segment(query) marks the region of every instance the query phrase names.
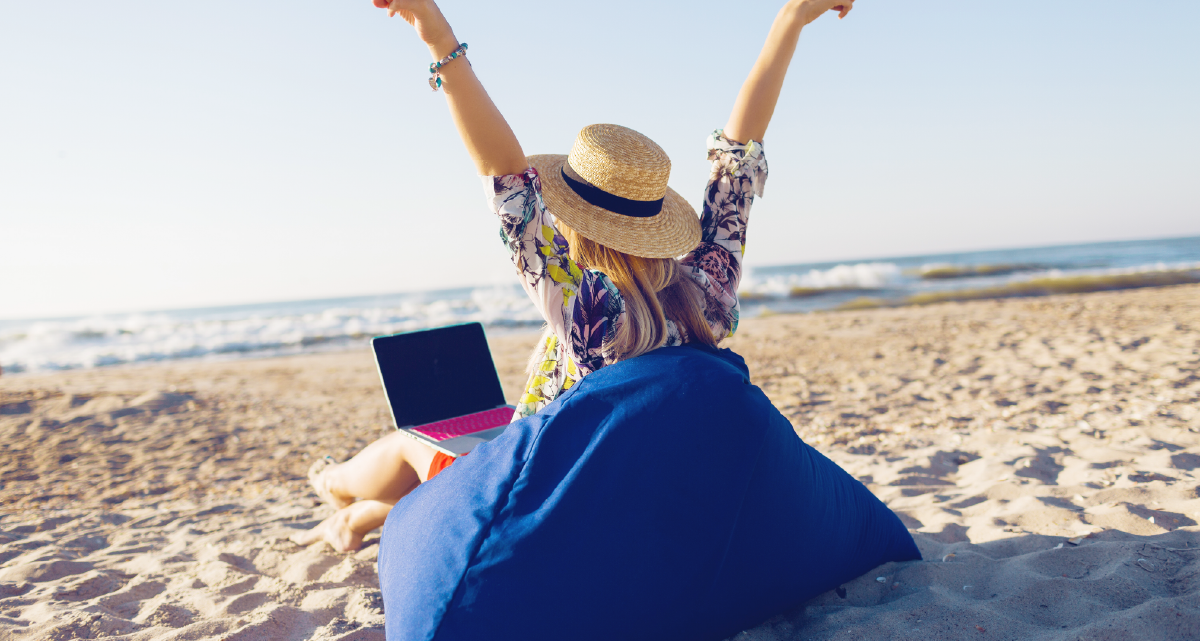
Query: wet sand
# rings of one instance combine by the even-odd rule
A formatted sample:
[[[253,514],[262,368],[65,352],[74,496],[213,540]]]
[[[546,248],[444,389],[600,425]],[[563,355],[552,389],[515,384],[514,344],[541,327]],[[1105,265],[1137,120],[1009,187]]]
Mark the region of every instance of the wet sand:
[[[927,561],[890,564],[742,634],[737,639],[1185,639],[1200,635],[1200,285],[1122,292],[749,319],[726,345],[746,357],[753,377],[808,441],[850,471],[899,514],[912,529]],[[376,536],[357,553],[337,554],[322,543],[300,548],[287,538],[329,514],[308,490],[303,474],[315,456],[346,457],[391,428],[370,353],[357,351],[285,358],[181,363],[0,378],[0,639],[122,638],[127,639],[382,639],[382,613],[374,567]],[[515,399],[535,334],[496,336],[492,343],[507,395]]]

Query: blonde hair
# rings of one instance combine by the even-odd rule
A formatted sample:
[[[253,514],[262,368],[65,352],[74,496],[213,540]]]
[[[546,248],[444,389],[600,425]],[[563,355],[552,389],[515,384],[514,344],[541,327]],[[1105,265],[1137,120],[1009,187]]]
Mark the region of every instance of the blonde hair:
[[[625,321],[618,326],[615,339],[606,348],[604,358],[609,363],[636,357],[664,345],[668,338],[666,320],[672,320],[680,332],[683,342],[697,342],[714,347],[717,342],[704,315],[705,295],[699,284],[687,275],[683,266],[674,258],[642,258],[618,251],[584,237],[558,219],[557,228],[568,242],[570,257],[583,269],[594,269],[606,274],[620,292],[625,304]]]

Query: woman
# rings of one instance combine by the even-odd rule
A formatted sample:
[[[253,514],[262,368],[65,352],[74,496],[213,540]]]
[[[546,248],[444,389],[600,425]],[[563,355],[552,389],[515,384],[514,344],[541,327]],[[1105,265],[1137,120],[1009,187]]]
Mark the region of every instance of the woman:
[[[536,413],[593,370],[662,347],[698,341],[712,346],[736,330],[738,319],[737,291],[749,210],[755,195],[761,195],[767,172],[761,141],[774,110],[801,29],[828,10],[846,16],[854,0],[792,0],[778,14],[761,53],[738,96],[726,127],[709,136],[708,148],[713,167],[699,221],[688,203],[666,186],[670,164],[664,152],[644,135],[616,125],[593,125],[580,132],[570,155],[525,156],[513,133],[464,58],[466,53],[433,0],[374,0],[412,25],[438,62],[431,66],[431,87],[444,89],[454,122],[481,176],[523,285],[547,321],[548,329],[530,363],[530,378],[513,420]],[[306,545],[323,539],[339,551],[358,549],[365,533],[381,526],[394,503],[454,461],[398,432],[374,442],[344,465],[320,460],[309,473],[316,493],[339,510],[315,528],[294,538]]]

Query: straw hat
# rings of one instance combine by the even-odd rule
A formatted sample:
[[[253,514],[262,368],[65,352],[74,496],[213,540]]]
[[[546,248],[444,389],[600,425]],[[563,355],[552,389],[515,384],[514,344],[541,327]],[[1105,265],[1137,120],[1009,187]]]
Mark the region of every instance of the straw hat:
[[[694,209],[676,192],[667,186],[671,164],[665,152],[649,138],[633,130],[615,125],[599,124],[586,127],[578,134],[570,155],[536,155],[527,157],[528,164],[537,170],[541,178],[544,198],[551,213],[586,238],[627,254],[647,258],[678,257],[694,249],[700,240],[700,225]]]

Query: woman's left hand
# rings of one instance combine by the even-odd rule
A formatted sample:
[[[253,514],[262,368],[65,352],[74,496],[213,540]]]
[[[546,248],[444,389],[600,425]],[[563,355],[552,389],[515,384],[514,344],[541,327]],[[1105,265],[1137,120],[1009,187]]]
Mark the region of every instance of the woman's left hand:
[[[382,9],[387,9],[389,17],[398,15],[413,27],[419,36],[431,49],[434,59],[439,59],[455,49],[458,44],[448,23],[433,0],[372,0],[375,7]]]
[[[832,11],[838,12],[839,19],[844,18],[852,9],[855,0],[803,0],[799,3],[803,9],[803,23],[806,25],[812,22],[827,12]]]

